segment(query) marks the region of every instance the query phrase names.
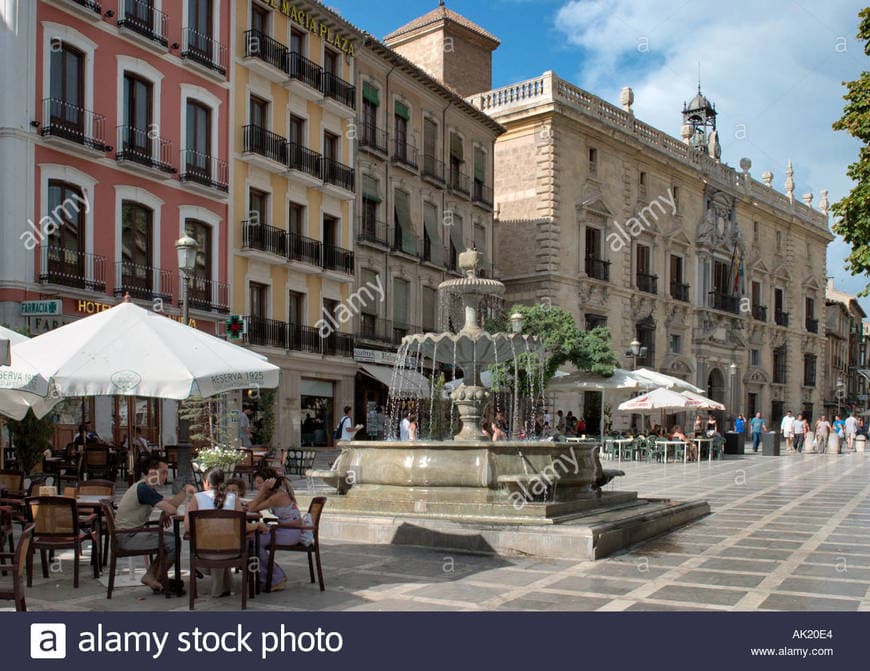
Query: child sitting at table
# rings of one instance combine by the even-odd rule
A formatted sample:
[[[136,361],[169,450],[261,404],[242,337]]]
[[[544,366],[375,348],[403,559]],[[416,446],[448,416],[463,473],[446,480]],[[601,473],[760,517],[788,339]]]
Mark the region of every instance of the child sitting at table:
[[[682,441],[687,444],[685,448],[688,452],[687,459],[689,461],[693,461],[697,459],[697,446],[694,442],[690,441],[684,433],[679,425],[675,425],[672,430],[670,439],[675,441],[677,440]]]

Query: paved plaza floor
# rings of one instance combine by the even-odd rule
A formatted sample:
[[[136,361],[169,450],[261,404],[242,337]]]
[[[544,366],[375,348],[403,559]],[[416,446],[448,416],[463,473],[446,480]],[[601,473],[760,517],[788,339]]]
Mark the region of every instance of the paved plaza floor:
[[[339,543],[322,540],[326,592],[309,583],[304,555],[280,554],[278,560],[290,577],[285,590],[248,601],[251,610],[434,611],[454,610],[635,611],[641,610],[838,611],[870,610],[870,458],[862,454],[764,456],[749,454],[712,462],[655,464],[622,462],[626,476],[614,484],[621,490],[637,490],[642,497],[709,500],[713,514],[670,534],[600,561],[560,561],[521,557],[474,556],[417,548]],[[36,558],[34,584],[27,594],[29,610],[155,611],[187,609],[187,599],[154,596],[143,586],[118,588],[110,601],[83,561],[81,587],[74,591],[69,561],[63,561],[63,571],[43,580],[40,574]],[[196,610],[236,610],[241,606],[238,595],[220,599],[205,596],[197,599]],[[200,582],[200,594],[208,594],[208,582]]]

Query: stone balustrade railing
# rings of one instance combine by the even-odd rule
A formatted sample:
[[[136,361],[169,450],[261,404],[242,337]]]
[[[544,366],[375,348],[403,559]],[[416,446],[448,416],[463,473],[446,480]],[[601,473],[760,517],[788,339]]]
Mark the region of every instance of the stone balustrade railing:
[[[631,114],[561,79],[551,70],[541,76],[472,96],[467,99],[470,104],[493,117],[507,113],[546,104],[561,103],[635,137],[641,142],[691,166],[719,185],[730,190],[740,190],[754,198],[790,215],[795,215],[814,226],[828,230],[827,216],[798,200],[793,199],[754,179],[745,180],[743,174],[701,152],[696,151],[682,141],[638,120]]]

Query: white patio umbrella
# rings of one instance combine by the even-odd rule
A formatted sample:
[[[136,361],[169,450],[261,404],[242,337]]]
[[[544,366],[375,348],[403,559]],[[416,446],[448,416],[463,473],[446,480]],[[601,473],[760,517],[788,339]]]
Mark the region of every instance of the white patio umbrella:
[[[641,412],[654,410],[671,411],[679,411],[700,408],[700,402],[675,391],[663,388],[658,388],[622,403],[617,407],[621,411]]]
[[[279,368],[269,363],[260,355],[125,301],[110,309],[51,331],[15,347],[12,366],[0,368],[0,389],[23,389],[57,401],[67,397],[120,395],[182,400],[196,394],[206,398],[226,391],[256,387],[273,388],[278,386]],[[36,413],[42,417],[48,409]]]
[[[727,408],[723,404],[691,391],[682,391],[681,394],[691,399],[698,401],[701,404],[696,408],[700,410],[717,411],[723,411]]]
[[[646,379],[650,381],[654,387],[661,387],[678,391],[691,391],[702,395],[706,391],[682,379],[645,368],[641,368],[633,371],[634,375],[642,379]]]
[[[17,420],[23,419],[29,408],[33,407],[35,412],[45,415],[56,402],[52,400],[26,391],[27,381],[32,378],[16,376],[12,378],[13,373],[7,371],[5,375],[11,377],[5,382],[10,386],[20,386],[24,388],[20,390],[0,389],[0,414]],[[16,352],[18,346],[29,341],[29,338],[9,329],[0,326],[0,340],[8,340],[12,347],[12,351]],[[0,367],[0,387],[3,386],[4,371]]]

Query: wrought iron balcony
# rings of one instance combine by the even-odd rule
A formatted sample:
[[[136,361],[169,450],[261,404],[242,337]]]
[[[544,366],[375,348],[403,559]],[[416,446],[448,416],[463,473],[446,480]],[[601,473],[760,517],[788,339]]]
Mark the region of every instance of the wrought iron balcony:
[[[353,276],[354,270],[354,252],[334,245],[327,244],[323,244],[323,268],[329,270],[334,270],[348,274]]]
[[[589,278],[605,281],[609,281],[609,274],[610,262],[604,261],[604,260],[592,257],[587,257],[585,260],[585,272]]]
[[[473,193],[472,198],[473,202],[483,204],[491,208],[493,204],[493,192],[492,188],[487,186],[482,182],[475,180],[473,183]]]
[[[355,184],[355,176],[354,169],[347,166],[333,159],[321,157],[320,161],[322,178],[325,183],[334,185],[349,191],[353,192]]]
[[[819,320],[807,317],[805,321],[806,329],[809,332],[814,333],[818,333],[819,329]]]
[[[385,246],[389,246],[390,242],[388,227],[386,223],[366,216],[363,212],[358,218],[357,233],[357,241],[371,243]]]
[[[167,173],[174,173],[178,171],[172,166],[172,145],[171,140],[158,137],[151,137],[150,131],[127,125],[117,126],[117,143],[116,160],[132,162]]]
[[[131,30],[165,47],[168,45],[167,34],[168,15],[153,7],[152,3],[141,0],[119,0],[118,17],[117,23],[119,27]]]
[[[657,294],[657,284],[658,276],[651,274],[638,272],[636,275],[636,281],[638,289],[646,293]]]
[[[690,285],[683,283],[673,282],[670,286],[670,294],[673,299],[685,302],[689,302]]]
[[[255,153],[283,165],[287,165],[287,139],[257,125],[248,125],[243,127],[243,152],[248,153]]]
[[[431,179],[441,184],[445,184],[445,165],[443,161],[438,160],[434,155],[424,154],[423,161],[423,168],[422,173],[425,178]]]
[[[353,336],[345,333],[336,332],[324,338],[320,338],[322,346],[321,353],[328,356],[338,356],[348,358],[353,358],[354,340]]]
[[[182,59],[187,59],[215,72],[225,77],[227,66],[227,48],[215,39],[192,28],[184,28],[182,35],[182,50],[180,55]]]
[[[715,291],[711,291],[709,294],[710,301],[709,306],[714,309],[720,310],[737,314],[739,313],[739,296],[735,296],[731,294],[722,293]]]
[[[321,155],[301,145],[292,142],[287,144],[287,165],[292,170],[296,170],[309,175],[318,179],[322,179],[321,159]]]
[[[111,151],[111,147],[107,144],[105,132],[105,117],[58,98],[45,98],[43,102],[43,116],[40,132],[43,136],[52,137],[58,137],[98,151]]]
[[[146,300],[158,298],[167,303],[171,303],[174,295],[176,273],[169,270],[135,264],[127,261],[116,262],[116,280],[114,294],[119,297],[129,293],[130,297]]]
[[[322,89],[323,72],[322,68],[315,63],[309,60],[297,52],[291,51],[289,55],[289,74],[290,78],[298,80],[318,91]]]
[[[323,255],[322,250],[323,242],[291,233],[288,236],[288,258],[291,260],[322,266],[322,261]]]
[[[403,141],[399,138],[395,138],[393,143],[392,160],[415,171],[418,169],[417,154],[417,148],[406,141]]]
[[[469,176],[457,170],[451,169],[450,174],[450,186],[451,190],[467,197],[470,196],[470,180]]]
[[[775,311],[774,316],[776,324],[784,327],[788,327],[789,323],[789,313],[781,311]]]
[[[77,5],[93,12],[98,15],[102,15],[102,7],[101,3],[94,0],[67,0],[67,2]]]
[[[284,257],[288,256],[288,244],[287,231],[245,219],[242,223],[243,241],[243,248],[261,251]]]
[[[190,309],[228,314],[230,310],[229,303],[229,284],[215,281],[196,275],[189,279],[187,299]]]
[[[184,148],[181,152],[181,172],[178,179],[183,182],[192,182],[224,192],[228,192],[228,166],[227,162],[212,156]]]
[[[337,101],[351,109],[356,109],[356,87],[332,73],[324,71],[322,75],[323,93],[326,97]]]
[[[104,293],[106,286],[105,273],[106,261],[105,257],[55,245],[49,244],[42,262],[42,271],[39,278],[40,283],[47,284],[55,284],[70,287],[87,289]]]
[[[286,322],[268,319],[257,316],[245,316],[247,334],[246,339],[247,343],[252,345],[259,346],[272,347],[280,349],[289,349],[290,337],[289,329],[290,325]]]
[[[245,32],[245,56],[257,58],[285,73],[289,73],[289,50],[287,46],[258,30],[252,29]]]
[[[360,147],[368,148],[382,154],[387,154],[387,134],[385,130],[378,128],[375,124],[363,123],[360,127],[360,134],[359,139]]]
[[[752,305],[752,313],[753,319],[764,322],[768,321],[767,320],[767,306],[759,305]]]

